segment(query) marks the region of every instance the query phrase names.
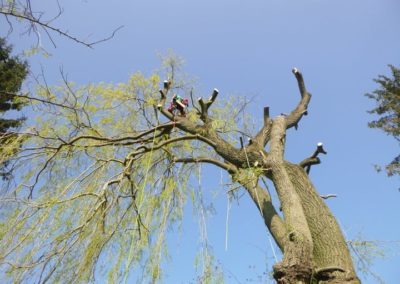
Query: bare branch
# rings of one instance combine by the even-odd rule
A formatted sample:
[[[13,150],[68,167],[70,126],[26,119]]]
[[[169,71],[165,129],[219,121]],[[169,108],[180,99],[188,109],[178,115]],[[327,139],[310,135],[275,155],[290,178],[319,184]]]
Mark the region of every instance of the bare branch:
[[[307,158],[298,164],[303,168],[305,168],[307,173],[309,174],[311,166],[314,165],[320,164],[321,162],[319,158],[317,157],[311,157]]]
[[[161,89],[159,90],[161,97],[161,99],[158,105],[157,104],[157,109],[165,116],[169,119],[169,120],[174,121],[174,116],[164,107],[167,99],[167,95],[171,87],[171,81],[165,80],[164,79],[163,85],[163,89]]]
[[[320,195],[321,198],[324,199],[334,198],[338,196],[335,194],[328,194],[326,195]]]
[[[323,149],[323,143],[319,142],[317,145],[317,148],[312,155],[308,158],[299,163],[300,166],[306,169],[307,174],[309,174],[310,170],[312,165],[316,165],[321,163],[320,159],[317,157],[319,153],[326,154],[328,153]]]
[[[233,165],[225,163],[219,160],[211,158],[203,157],[190,157],[186,158],[174,158],[173,161],[175,163],[208,163],[213,164],[229,172],[229,173],[233,173],[237,170],[236,169]]]
[[[215,147],[216,146],[214,142],[198,134],[194,134],[196,135],[189,135],[178,137],[172,138],[164,141],[163,143],[152,146],[148,146],[144,145],[138,147],[135,152],[131,153],[131,156],[136,156],[136,155],[145,153],[151,151],[157,150],[163,147],[172,143],[173,143],[186,140],[199,140],[204,142],[208,144],[213,147]],[[142,151],[139,150],[144,150]]]
[[[62,12],[60,8],[58,15],[52,19],[48,21],[41,20],[41,17],[35,17],[30,7],[22,11],[18,12],[17,10],[10,8],[8,9],[4,8],[0,9],[0,14],[3,14],[6,18],[9,24],[10,24],[8,17],[12,17],[29,22],[32,30],[38,33],[37,26],[41,27],[46,33],[54,46],[56,46],[51,36],[48,32],[49,31],[55,32],[62,36],[75,42],[83,45],[89,48],[93,48],[93,46],[102,42],[107,41],[111,39],[115,36],[116,32],[120,30],[124,26],[120,26],[113,31],[111,35],[107,37],[93,42],[89,42],[82,40],[77,37],[70,34],[69,32],[56,27],[50,24],[52,21],[60,16]],[[40,35],[38,35],[38,41],[39,39],[38,45],[40,45]]]
[[[268,142],[270,138],[271,131],[272,121],[269,116],[269,108],[267,105],[265,108],[264,106],[263,118],[264,124],[262,128],[257,134],[254,138],[254,142],[258,144],[259,146],[264,147],[265,147]]]
[[[199,98],[198,100],[201,110],[200,117],[203,122],[208,123],[210,121],[208,117],[208,110],[210,107],[214,102],[219,93],[218,89],[215,88],[212,93],[210,97],[207,102],[204,102],[202,98]]]
[[[139,142],[143,142],[142,137],[153,133],[160,130],[161,135],[162,134],[166,133],[172,130],[172,128],[177,124],[172,122],[173,123],[166,123],[147,130],[133,136],[117,137],[115,138],[103,137],[88,135],[77,136],[68,142],[65,143],[65,145],[72,145],[78,141],[81,140],[86,139],[100,141],[104,141],[108,142],[115,143],[128,140],[132,140],[137,143]],[[150,138],[153,138],[154,134],[153,136]]]
[[[176,127],[181,130],[189,134],[197,135],[197,140],[200,140],[208,144],[214,148],[214,149],[223,159],[228,161],[235,165],[242,164],[246,162],[246,158],[242,150],[237,149],[218,135],[216,131],[210,127],[209,128],[207,123],[201,125],[193,122],[186,117],[175,116],[168,111],[164,106],[166,100],[166,96],[169,89],[170,85],[169,81],[164,81],[164,88],[160,90],[161,98],[160,103],[156,106],[162,114],[167,118],[172,121],[176,121]],[[215,100],[218,93],[218,90],[215,89],[209,100],[205,105],[205,108],[209,107]]]
[[[42,167],[39,171],[35,178],[35,180],[33,184],[28,186],[29,192],[28,199],[34,198],[33,197],[33,191],[38,182],[41,175],[46,169],[50,163],[56,156],[58,153],[58,151],[56,151],[48,158]]]
[[[193,87],[190,92],[190,96],[192,105],[195,110],[196,108],[197,113],[200,114],[201,114],[201,110],[196,107],[193,96]]]
[[[118,31],[123,28],[124,28],[124,25],[120,25],[122,26],[117,27],[112,33],[111,35],[105,38],[89,43],[88,42],[89,47],[91,47],[92,49],[93,46],[98,44],[109,40],[113,38]]]
[[[264,107],[264,116],[263,114],[264,120],[264,126],[269,124],[270,119],[269,118],[269,107]]]
[[[287,128],[295,127],[297,128],[298,123],[303,115],[307,115],[307,110],[309,102],[311,98],[311,95],[307,92],[302,74],[301,73],[297,68],[293,68],[293,70],[292,71],[296,78],[298,83],[299,89],[301,95],[301,99],[299,103],[295,109],[288,115],[287,120]]]
[[[163,85],[163,89],[160,90],[161,95],[164,100],[164,98],[166,99],[167,94],[171,86],[171,81],[165,80],[164,79]]]
[[[47,100],[42,99],[29,96],[29,94],[28,93],[24,94],[13,93],[0,90],[0,93],[6,95],[14,96],[15,97],[24,98],[29,100],[41,102],[43,103],[52,105],[73,110],[75,110],[75,108],[68,106],[67,105],[54,102]]]
[[[248,192],[253,201],[259,210],[264,220],[265,224],[268,228],[279,247],[283,252],[284,250],[285,239],[288,233],[286,227],[284,220],[280,217],[272,203],[271,197],[267,191],[261,187],[258,183],[258,178],[256,177],[251,178],[247,176],[243,178],[235,178]]]

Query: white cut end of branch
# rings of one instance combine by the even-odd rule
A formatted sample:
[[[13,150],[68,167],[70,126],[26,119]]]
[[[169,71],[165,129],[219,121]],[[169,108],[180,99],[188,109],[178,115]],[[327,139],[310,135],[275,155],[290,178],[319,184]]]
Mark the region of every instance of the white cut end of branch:
[[[322,147],[323,145],[322,141],[321,143],[320,141],[317,145],[318,147]]]
[[[214,88],[214,92],[219,93],[219,90],[216,88]]]
[[[170,82],[168,80],[164,80],[164,84],[168,84]]]
[[[292,70],[292,71],[294,74],[298,73],[298,70],[295,66]]]
[[[200,97],[199,96],[198,101],[201,101],[202,99],[202,97]]]

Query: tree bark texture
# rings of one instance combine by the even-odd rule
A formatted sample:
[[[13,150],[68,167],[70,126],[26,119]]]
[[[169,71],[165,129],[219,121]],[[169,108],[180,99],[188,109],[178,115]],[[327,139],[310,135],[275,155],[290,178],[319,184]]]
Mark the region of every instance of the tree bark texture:
[[[252,138],[250,143],[238,149],[226,141],[211,127],[212,117],[208,115],[207,111],[216,98],[218,93],[215,89],[212,96],[207,102],[199,100],[201,108],[198,114],[203,123],[198,125],[184,117],[175,117],[163,107],[170,86],[166,82],[161,92],[161,102],[158,107],[162,114],[175,123],[177,128],[188,134],[197,135],[198,139],[206,143],[217,153],[222,160],[185,158],[174,160],[178,162],[207,162],[217,165],[230,173],[233,179],[245,188],[259,210],[266,225],[283,254],[283,259],[273,267],[274,277],[278,283],[286,284],[297,283],[349,283],[360,283],[354,269],[350,253],[338,223],[312,184],[308,175],[309,168],[313,165],[320,163],[318,153],[326,153],[322,150],[315,152],[313,156],[298,165],[288,162],[284,158],[286,131],[293,127],[297,128],[302,117],[307,114],[307,109],[311,96],[306,90],[302,74],[296,69],[292,69],[299,86],[301,98],[296,108],[289,115],[280,115],[272,119],[269,115],[269,107],[264,107],[264,127]],[[268,191],[261,187],[258,183],[260,176],[264,176],[272,181],[280,201],[282,218],[275,209]],[[269,142],[270,147],[268,153],[264,148]],[[307,172],[303,167],[308,166]]]

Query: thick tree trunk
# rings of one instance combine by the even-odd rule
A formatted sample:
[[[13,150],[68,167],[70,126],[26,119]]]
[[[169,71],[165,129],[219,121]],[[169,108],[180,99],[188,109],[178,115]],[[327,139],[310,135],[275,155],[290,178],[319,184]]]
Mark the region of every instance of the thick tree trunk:
[[[353,263],[345,240],[339,226],[329,209],[314,188],[306,172],[301,166],[292,164],[284,160],[285,133],[287,125],[285,116],[278,116],[273,120],[271,129],[270,150],[268,154],[260,153],[263,157],[262,166],[264,175],[268,177],[273,182],[280,201],[283,218],[279,223],[279,231],[275,231],[272,222],[276,215],[268,196],[263,198],[264,203],[261,209],[259,196],[255,194],[258,184],[254,184],[250,188],[245,186],[262,214],[265,222],[284,253],[283,260],[274,266],[274,277],[278,283],[286,284],[297,283],[359,283],[353,267]],[[257,150],[250,149],[248,157],[256,154]]]
[[[199,114],[203,124],[198,124],[183,117],[176,118],[163,107],[171,82],[164,82],[164,89],[160,91],[162,99],[157,108],[181,130],[192,135],[196,135],[197,139],[207,143],[223,160],[202,158],[176,159],[175,161],[197,162],[201,160],[213,163],[228,171],[232,176],[234,180],[242,184],[247,190],[260,211],[264,221],[283,253],[283,260],[274,266],[274,276],[277,282],[282,284],[303,283],[342,283],[355,284],[360,282],[355,273],[351,257],[343,235],[334,217],[313,186],[306,172],[301,166],[289,163],[284,158],[286,132],[288,128],[297,127],[301,118],[306,115],[311,96],[306,90],[302,74],[294,67],[293,72],[298,83],[301,98],[296,108],[289,115],[279,115],[273,119],[269,118],[269,107],[264,107],[264,124],[261,130],[253,137],[248,145],[242,143],[239,149],[223,139],[212,126],[212,118],[208,116],[208,109],[214,101],[218,92],[214,89],[213,96],[206,102],[199,98],[200,107]],[[258,175],[264,175],[272,181],[277,192],[283,213],[282,217],[276,212],[268,192],[262,189],[258,184]],[[309,166],[319,163],[317,151],[304,165]],[[241,171],[248,171],[250,167],[251,176],[241,176]],[[265,146],[270,143],[269,152],[265,151]]]
[[[341,283],[355,284],[360,283],[354,270],[351,256],[345,240],[338,224],[329,209],[314,188],[307,174],[302,167],[286,162],[285,163],[286,178],[280,174],[274,176],[275,169],[268,176],[278,188],[283,186],[287,189],[292,188],[294,191],[289,200],[294,196],[299,197],[302,210],[298,209],[292,204],[287,209],[288,205],[283,206],[288,198],[285,196],[280,195],[280,200],[283,200],[282,207],[284,214],[295,215],[299,215],[298,211],[302,211],[305,217],[307,224],[302,226],[306,226],[311,235],[311,257],[309,246],[310,242],[304,240],[304,236],[301,232],[302,228],[297,225],[294,226],[285,218],[286,229],[287,233],[283,241],[283,251],[284,255],[283,260],[274,266],[274,277],[278,283],[286,284],[295,283],[318,283],[322,284]]]
[[[349,250],[340,228],[336,220],[323,200],[316,191],[304,169],[297,165],[286,163],[286,168],[291,181],[297,193],[301,200],[301,202],[313,240],[313,259],[314,273],[313,277],[320,283],[361,283],[356,275]]]
[[[301,200],[291,180],[285,165],[284,154],[287,121],[285,116],[278,116],[272,122],[270,146],[270,152],[263,162],[269,174],[281,202],[281,208],[283,212],[287,235],[284,240],[284,256],[282,261],[274,266],[274,276],[278,283],[286,284],[293,283],[310,283],[313,272],[313,265],[312,261],[313,253],[313,242],[312,237]]]

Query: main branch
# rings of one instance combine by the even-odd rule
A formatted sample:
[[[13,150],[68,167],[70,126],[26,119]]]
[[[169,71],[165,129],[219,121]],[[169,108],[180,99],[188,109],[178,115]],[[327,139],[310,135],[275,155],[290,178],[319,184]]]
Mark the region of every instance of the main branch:
[[[295,127],[297,128],[298,123],[302,117],[303,115],[307,115],[307,110],[309,102],[310,102],[311,96],[307,91],[305,85],[302,73],[296,68],[292,68],[294,69],[292,71],[295,76],[298,83],[299,91],[300,91],[301,99],[296,108],[291,112],[287,118],[287,128]]]
[[[285,116],[278,116],[272,121],[270,155],[264,162],[267,167],[271,169],[271,177],[280,200],[286,226],[289,233],[284,244],[284,257],[283,261],[274,267],[275,278],[283,283],[296,283],[294,282],[307,283],[310,281],[312,273],[312,251],[313,243],[311,234],[303,208],[303,205],[290,178],[285,166],[284,155],[287,121]]]

